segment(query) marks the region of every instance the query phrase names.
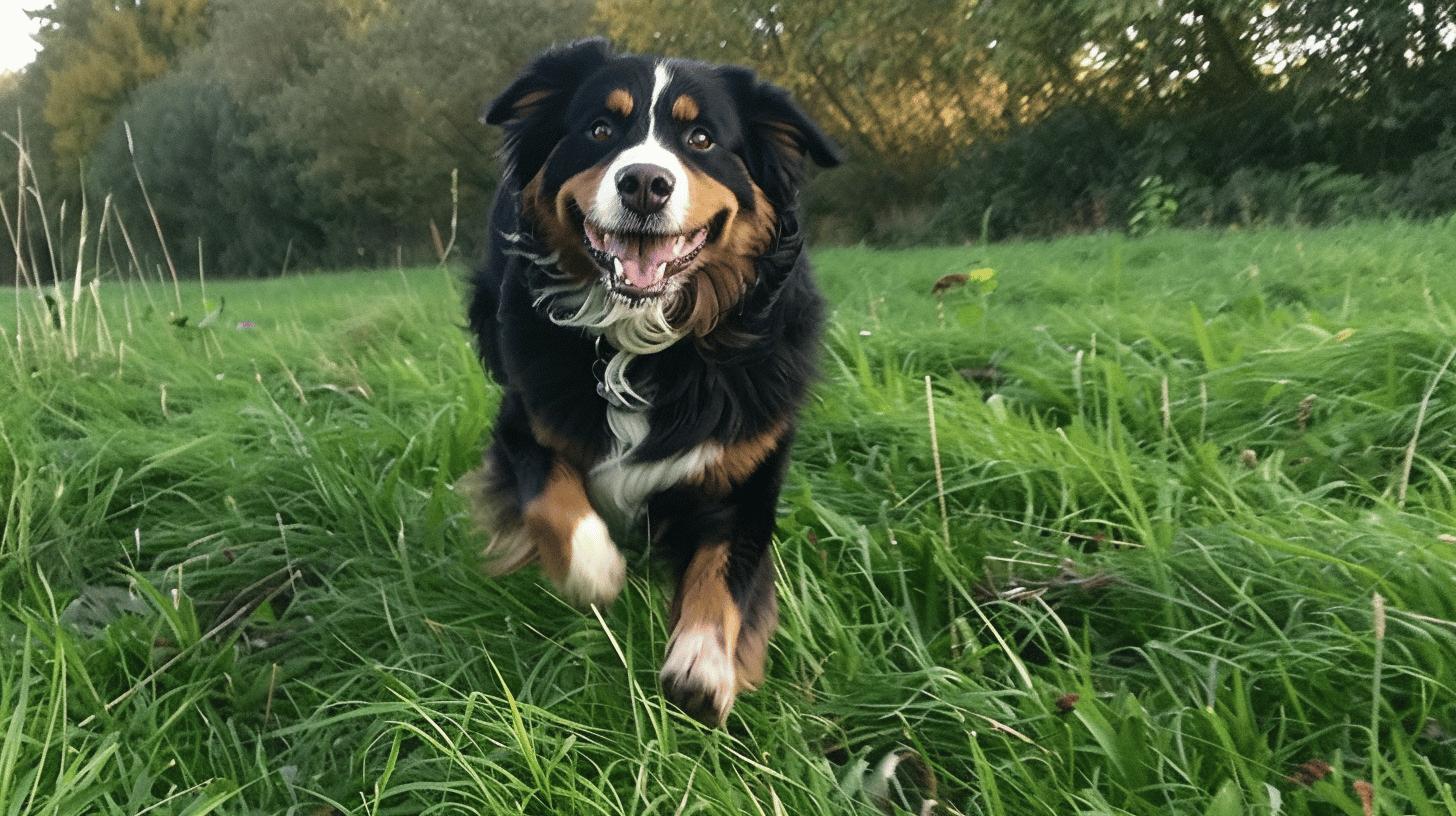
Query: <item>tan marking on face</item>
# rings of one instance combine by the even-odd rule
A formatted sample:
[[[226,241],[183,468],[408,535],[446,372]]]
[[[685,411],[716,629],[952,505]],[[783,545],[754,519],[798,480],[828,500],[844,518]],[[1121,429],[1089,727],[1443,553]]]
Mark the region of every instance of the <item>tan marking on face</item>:
[[[724,314],[731,310],[756,278],[754,261],[769,249],[775,227],[776,212],[758,185],[753,185],[754,209],[740,211],[736,196],[719,181],[693,167],[687,167],[691,200],[685,219],[691,229],[706,226],[721,213],[727,213],[717,241],[703,248],[692,268],[683,274],[691,277],[664,308],[672,326],[685,329],[698,338],[708,338]],[[546,201],[541,193],[542,174],[538,173],[523,189],[523,206],[549,246],[560,253],[558,267],[570,277],[587,284],[599,277],[596,267],[583,248],[580,230],[575,226],[568,207],[573,202],[585,212],[607,167],[599,165],[577,174],[563,184],[553,201]]]
[[[724,211],[728,212],[730,221],[737,212],[738,206],[737,197],[726,186],[710,175],[691,165],[685,164],[691,198],[683,220],[689,229],[695,229],[706,225],[714,218]]]
[[[717,326],[720,318],[735,306],[756,278],[755,260],[767,251],[772,240],[775,223],[775,213],[762,191],[755,185],[753,191],[755,206],[751,211],[739,210],[731,193],[725,198],[711,190],[713,186],[726,192],[726,188],[715,181],[697,187],[704,174],[690,170],[694,185],[692,211],[698,216],[710,219],[723,210],[722,204],[727,204],[728,214],[718,240],[701,251],[693,277],[693,295],[690,313],[682,317],[680,322],[698,338],[707,338]],[[709,193],[699,202],[705,187]]]
[[[551,249],[559,252],[558,269],[580,282],[589,282],[597,276],[596,268],[582,246],[582,236],[571,215],[569,207],[573,201],[582,212],[586,210],[605,170],[604,166],[595,166],[568,179],[552,201],[547,201],[541,191],[542,173],[538,173],[522,190],[523,207],[532,223],[538,228],[541,237]]]
[[[619,87],[608,94],[605,105],[607,109],[625,119],[631,115],[634,105],[634,101],[630,92]]]
[[[771,454],[777,449],[784,435],[785,425],[780,424],[759,435],[740,441],[727,444],[722,447],[722,454],[715,463],[707,467],[693,479],[707,492],[716,495],[726,494],[735,486],[742,483]]]
[[[700,108],[695,98],[684,93],[674,101],[671,111],[673,118],[679,121],[688,122],[695,120],[700,115]]]
[[[580,472],[565,462],[558,461],[553,466],[542,491],[523,508],[522,521],[527,534],[535,545],[542,570],[553,582],[559,584],[566,579],[572,558],[571,545],[572,535],[581,520],[594,512],[587,497]]]
[[[724,309],[732,306],[746,289],[753,276],[752,258],[742,263],[738,253],[748,251],[755,257],[767,248],[767,239],[755,253],[753,247],[743,245],[744,236],[739,234],[741,222],[737,196],[717,179],[688,164],[686,170],[691,198],[684,219],[689,231],[706,226],[720,215],[724,215],[723,227],[715,243],[704,247],[690,270],[682,274],[689,275],[688,283],[680,291],[683,295],[669,304],[666,313],[671,323],[700,337],[710,333]],[[772,211],[755,185],[755,196],[769,215],[770,227],[765,236],[772,235]]]

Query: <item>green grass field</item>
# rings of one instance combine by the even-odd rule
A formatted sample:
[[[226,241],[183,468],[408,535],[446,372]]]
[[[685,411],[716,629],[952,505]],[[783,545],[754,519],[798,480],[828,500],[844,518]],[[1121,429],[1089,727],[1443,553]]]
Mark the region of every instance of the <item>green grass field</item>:
[[[485,384],[462,329],[458,270],[418,269],[181,286],[103,278],[96,292],[65,283],[58,330],[33,291],[0,299],[0,814],[427,813],[873,814],[932,795],[946,814],[1360,814],[1367,782],[1375,814],[1456,813],[1456,373],[1447,369],[1456,336],[1456,221],[1292,231],[1082,237],[1052,243],[901,251],[826,248],[815,256],[835,309],[820,386],[805,418],[778,526],[782,617],[765,688],[740,700],[725,731],[705,730],[664,704],[655,678],[665,639],[663,571],[640,553],[624,597],[600,614],[566,607],[533,570],[495,582],[483,577],[454,480],[476,464],[498,393]],[[974,283],[947,296],[941,323],[929,286],[944,273],[993,268],[995,292]],[[930,377],[944,488],[937,490],[924,378]],[[874,771],[888,758],[901,760],[888,784]],[[205,300],[227,305],[204,327]]]

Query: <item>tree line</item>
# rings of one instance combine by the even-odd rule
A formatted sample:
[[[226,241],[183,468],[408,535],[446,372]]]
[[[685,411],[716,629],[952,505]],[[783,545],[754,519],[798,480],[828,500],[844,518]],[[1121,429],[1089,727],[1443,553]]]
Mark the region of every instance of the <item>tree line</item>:
[[[496,136],[476,121],[480,106],[536,52],[553,43],[602,32],[626,49],[749,64],[793,91],[848,150],[850,165],[815,179],[804,200],[823,238],[889,244],[1051,234],[1105,228],[1145,231],[1173,224],[1311,223],[1388,214],[1427,216],[1456,211],[1456,10],[1449,1],[1367,0],[750,0],[731,5],[705,0],[59,0],[41,12],[40,55],[22,74],[0,78],[0,125],[30,161],[0,161],[0,193],[15,224],[21,178],[54,210],[67,201],[73,225],[82,197],[134,235],[142,257],[159,250],[150,212],[154,211],[173,257],[194,259],[212,274],[273,274],[283,269],[436,260],[452,244],[468,257],[479,241],[486,201],[497,183]],[[35,242],[47,223],[33,217],[18,224]]]

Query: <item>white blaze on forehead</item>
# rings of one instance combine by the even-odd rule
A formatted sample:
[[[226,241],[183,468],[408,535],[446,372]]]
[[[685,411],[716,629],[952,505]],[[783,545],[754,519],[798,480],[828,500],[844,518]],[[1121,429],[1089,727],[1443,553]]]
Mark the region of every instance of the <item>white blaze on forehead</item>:
[[[593,222],[609,232],[626,219],[628,213],[621,203],[616,186],[616,176],[624,167],[641,163],[656,165],[665,169],[673,182],[674,188],[662,212],[665,222],[662,227],[669,232],[681,231],[687,228],[685,221],[690,199],[689,178],[681,161],[665,144],[656,129],[657,107],[662,94],[671,80],[671,72],[665,62],[659,62],[654,69],[653,85],[648,108],[648,129],[644,139],[622,151],[611,163],[601,179],[588,215]]]

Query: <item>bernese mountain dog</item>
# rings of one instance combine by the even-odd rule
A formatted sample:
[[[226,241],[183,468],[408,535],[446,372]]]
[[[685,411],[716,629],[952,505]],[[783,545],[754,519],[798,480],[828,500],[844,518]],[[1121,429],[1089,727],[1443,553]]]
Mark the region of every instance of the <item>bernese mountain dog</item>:
[[[483,465],[466,484],[484,534],[487,570],[500,575],[534,562],[565,598],[580,605],[609,603],[624,587],[625,561],[614,541],[638,536],[670,564],[677,582],[661,679],[667,697],[700,721],[721,726],[738,692],[763,680],[766,646],[778,619],[771,537],[797,416],[814,373],[824,308],[809,268],[796,203],[806,158],[826,168],[840,163],[839,150],[784,91],[740,67],[615,53],[604,40],[586,40],[543,53],[486,108],[483,121],[504,127],[503,178],[492,207],[488,255],[475,277],[469,317],[485,366],[504,391]]]

